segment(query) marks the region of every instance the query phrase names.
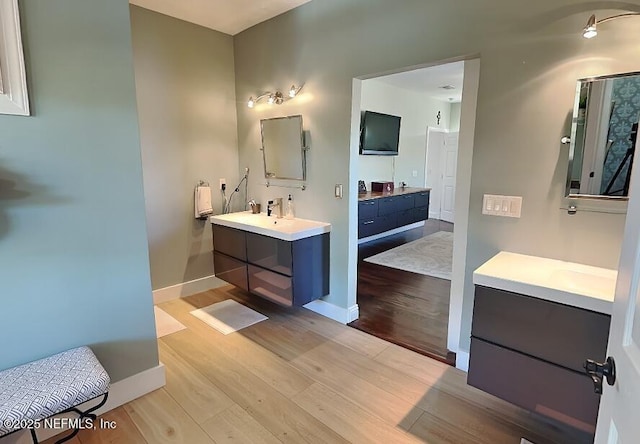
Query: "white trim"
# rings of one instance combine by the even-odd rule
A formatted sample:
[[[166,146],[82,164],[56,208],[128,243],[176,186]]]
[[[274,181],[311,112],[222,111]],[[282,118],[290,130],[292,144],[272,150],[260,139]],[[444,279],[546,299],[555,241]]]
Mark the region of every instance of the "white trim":
[[[341,323],[346,324],[355,320],[359,317],[359,306],[356,304],[348,308],[343,308],[320,299],[318,299],[304,305],[305,308]]]
[[[221,287],[229,284],[213,275],[209,276],[182,283],[159,289],[153,291],[153,300],[154,304],[158,304],[172,300],[177,299],[195,294],[212,289]]]
[[[146,394],[165,386],[166,382],[165,369],[164,364],[160,363],[158,366],[148,369],[117,382],[110,384],[108,400],[106,404],[95,412],[98,416],[134,400]],[[2,439],[2,444],[32,443],[29,431],[25,430],[6,437]],[[39,441],[41,442],[63,432],[66,429],[58,428],[56,429],[40,429],[37,433]],[[73,413],[55,416],[58,418],[74,418],[78,416]],[[97,401],[90,401],[80,406],[88,406],[95,405]],[[94,423],[94,426],[99,427],[99,423]]]
[[[395,234],[413,229],[422,227],[425,225],[425,221],[419,221],[421,222],[416,222],[412,224],[400,227],[374,235],[364,238],[358,239],[358,245],[367,242],[375,240]]]
[[[17,0],[0,0],[0,68],[0,114],[30,115],[25,66],[21,35],[19,12]]]
[[[456,353],[456,368],[461,370],[465,372],[468,372],[469,363],[469,359],[470,357],[469,352],[466,352],[459,350]]]
[[[456,354],[460,353],[461,341],[464,348],[469,348],[470,328],[462,335],[464,305],[472,306],[474,291],[470,273],[466,274],[466,267],[470,202],[472,161],[473,157],[477,99],[479,86],[480,64],[480,59],[473,59],[464,61],[463,97],[461,104],[461,110],[458,152],[455,203],[453,254],[451,288],[450,293],[447,348]],[[467,320],[469,328],[471,323]]]

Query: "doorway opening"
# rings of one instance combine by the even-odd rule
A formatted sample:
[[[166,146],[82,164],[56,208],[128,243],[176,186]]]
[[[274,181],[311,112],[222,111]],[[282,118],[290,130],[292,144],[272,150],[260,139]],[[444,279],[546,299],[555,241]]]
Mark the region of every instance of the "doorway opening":
[[[458,166],[458,146],[460,125],[463,106],[462,97],[466,61],[458,61],[354,81],[353,127],[357,130],[355,114],[370,111],[401,116],[398,156],[380,156],[352,155],[351,177],[353,182],[362,181],[367,188],[373,182],[394,183],[394,193],[374,197],[372,192],[358,197],[359,204],[372,197],[387,199],[408,193],[428,191],[428,212],[421,221],[403,225],[400,218],[389,226],[393,229],[365,236],[359,228],[357,245],[356,298],[359,316],[350,326],[455,366],[460,322],[451,322],[451,318],[458,315],[458,307],[451,311],[451,296],[455,222],[462,217],[465,232],[468,215],[468,189],[461,202],[457,202],[458,194],[465,192],[466,182],[470,182],[470,167],[460,170]],[[477,86],[473,94],[472,118],[475,122],[475,101]],[[466,244],[466,232],[462,239]],[[456,185],[463,183],[462,190]],[[457,211],[460,204],[464,210]]]

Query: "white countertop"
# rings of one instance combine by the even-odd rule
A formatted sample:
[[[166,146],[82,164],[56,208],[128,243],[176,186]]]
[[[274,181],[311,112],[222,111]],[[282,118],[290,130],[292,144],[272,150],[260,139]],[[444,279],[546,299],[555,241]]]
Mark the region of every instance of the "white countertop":
[[[332,226],[328,223],[298,218],[291,219],[277,218],[274,216],[268,216],[264,213],[254,214],[248,210],[243,212],[239,212],[213,216],[209,217],[211,223],[264,235],[287,241],[293,241],[325,233],[330,232]]]
[[[474,271],[473,276],[474,284],[518,293],[597,312],[611,315],[617,276],[616,270],[590,266],[582,264],[513,253],[502,251]]]

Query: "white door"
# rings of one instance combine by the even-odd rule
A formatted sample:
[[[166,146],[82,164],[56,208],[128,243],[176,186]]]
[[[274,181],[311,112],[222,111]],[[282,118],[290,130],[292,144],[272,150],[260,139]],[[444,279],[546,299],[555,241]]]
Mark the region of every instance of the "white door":
[[[425,173],[425,187],[431,188],[429,207],[429,218],[434,219],[441,219],[442,173],[442,157],[444,150],[445,138],[445,134],[444,130],[437,128],[427,128],[427,141]]]
[[[640,279],[640,167],[636,166],[632,171],[630,195],[619,267],[608,347],[608,355],[614,358],[616,366],[616,381],[613,388],[604,383],[603,396],[601,402],[596,431],[595,444],[608,444],[619,443],[630,444],[640,442],[640,291],[639,283]]]
[[[440,219],[449,222],[453,223],[454,219],[455,201],[456,174],[457,166],[458,144],[458,132],[450,133],[445,136],[445,142],[442,157],[442,175],[441,198],[441,215]]]

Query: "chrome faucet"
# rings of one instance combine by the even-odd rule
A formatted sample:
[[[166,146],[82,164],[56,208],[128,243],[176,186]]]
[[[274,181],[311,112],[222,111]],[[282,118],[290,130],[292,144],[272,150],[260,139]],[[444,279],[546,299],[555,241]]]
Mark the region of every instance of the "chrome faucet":
[[[282,218],[283,216],[283,198],[276,198],[273,200],[269,200],[268,202],[267,211],[267,215],[270,217],[275,207],[277,209],[276,213],[276,217],[278,218]],[[274,202],[275,199],[275,204]]]

